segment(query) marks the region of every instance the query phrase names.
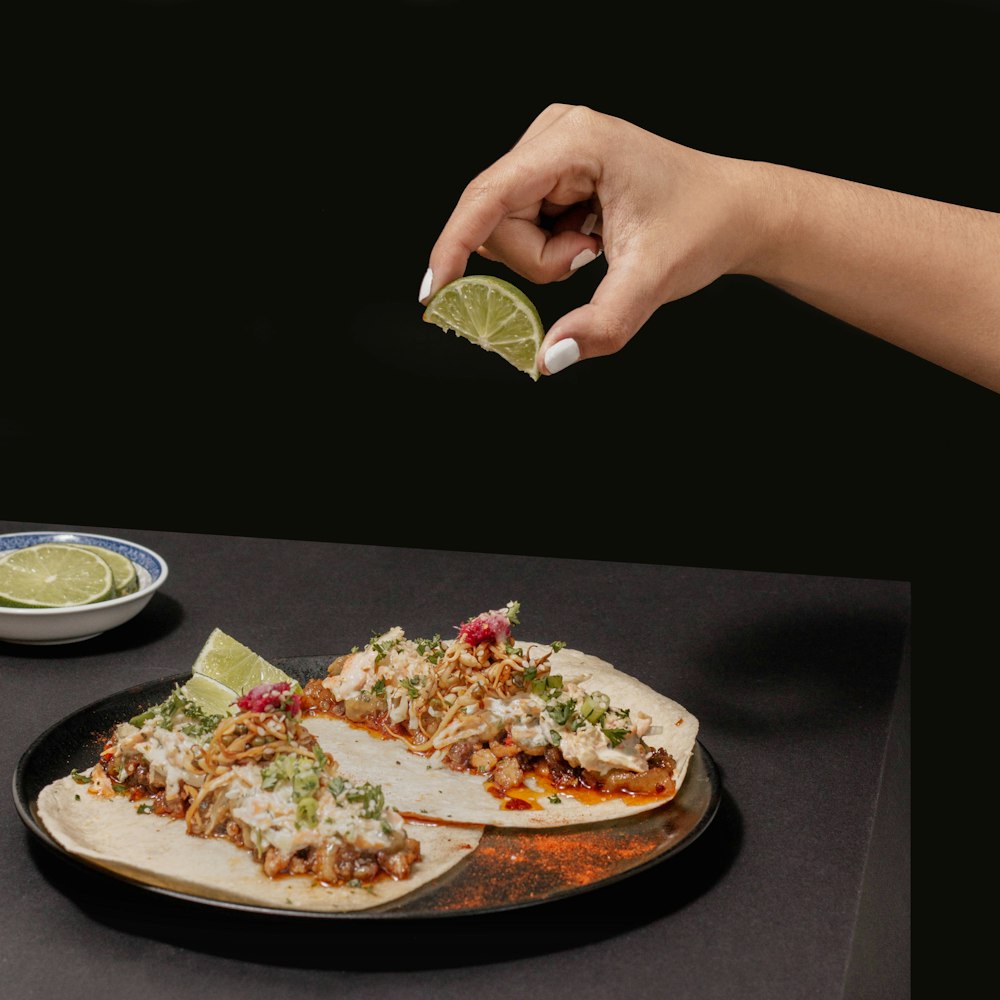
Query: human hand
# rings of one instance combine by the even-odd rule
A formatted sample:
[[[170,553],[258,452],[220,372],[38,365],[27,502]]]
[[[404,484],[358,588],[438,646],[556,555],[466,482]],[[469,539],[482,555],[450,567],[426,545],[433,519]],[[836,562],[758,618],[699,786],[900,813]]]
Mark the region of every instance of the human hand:
[[[660,305],[697,291],[723,274],[743,268],[756,247],[762,225],[748,209],[755,201],[746,194],[756,165],[689,149],[626,122],[583,107],[551,105],[533,122],[515,146],[467,185],[433,248],[419,298],[424,304],[441,286],[462,275],[473,252],[504,265],[535,284],[569,279],[579,268],[604,254],[608,269],[590,301],[554,322],[540,346],[537,363],[542,374],[553,374],[580,359],[611,354],[623,348]]]

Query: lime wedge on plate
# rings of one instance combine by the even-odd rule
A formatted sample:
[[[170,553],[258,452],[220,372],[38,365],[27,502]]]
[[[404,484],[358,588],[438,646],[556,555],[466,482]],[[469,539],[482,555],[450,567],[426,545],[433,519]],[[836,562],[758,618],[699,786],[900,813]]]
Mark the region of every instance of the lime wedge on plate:
[[[108,600],[115,596],[113,572],[109,564],[97,554],[77,546],[59,543],[41,543],[10,551],[0,559],[0,606],[28,609],[51,609],[93,604]]]
[[[450,330],[485,350],[496,353],[537,382],[539,377],[536,356],[544,335],[544,328],[536,308],[526,295],[509,282],[492,276],[474,275],[456,279],[439,290],[428,303],[423,314],[424,321],[435,324],[446,331]]]
[[[193,679],[200,676],[211,680],[233,692],[232,698],[240,696],[259,684],[285,682],[296,685],[292,678],[238,641],[217,628],[212,632],[199,654],[193,667]]]
[[[237,692],[209,677],[199,674],[194,674],[181,688],[182,692],[208,713],[215,715],[230,715],[230,707],[238,696]]]
[[[88,549],[98,555],[108,563],[112,570],[116,597],[133,593],[139,589],[139,580],[136,568],[132,561],[125,556],[108,548],[80,543],[68,543],[80,548]]]

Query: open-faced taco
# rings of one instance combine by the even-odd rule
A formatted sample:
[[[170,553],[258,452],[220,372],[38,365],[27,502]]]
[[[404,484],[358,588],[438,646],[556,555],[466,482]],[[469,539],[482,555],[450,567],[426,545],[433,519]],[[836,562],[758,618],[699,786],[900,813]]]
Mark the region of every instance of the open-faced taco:
[[[409,824],[386,800],[381,786],[363,778],[349,779],[303,723],[300,698],[289,683],[263,683],[241,697],[230,715],[209,715],[178,686],[165,701],[117,727],[88,773],[73,773],[44,787],[38,798],[39,817],[55,839],[68,851],[100,866],[166,888],[251,904],[329,911],[359,910],[390,902],[439,877],[478,845],[481,829]]]
[[[603,660],[557,643],[536,643],[513,637],[520,605],[512,601],[503,609],[485,612],[462,623],[455,638],[409,639],[398,625],[332,662],[325,677],[308,681],[301,697],[310,728],[327,751],[385,788],[403,814],[500,826],[554,826],[612,819],[669,802],[681,787],[695,746],[699,721],[684,707]]]

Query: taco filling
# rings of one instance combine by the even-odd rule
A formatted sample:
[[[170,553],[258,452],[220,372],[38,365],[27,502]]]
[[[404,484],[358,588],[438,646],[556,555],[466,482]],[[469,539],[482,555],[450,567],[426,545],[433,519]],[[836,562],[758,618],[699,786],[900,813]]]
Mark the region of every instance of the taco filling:
[[[383,876],[405,881],[421,855],[419,842],[406,834],[402,815],[386,805],[380,786],[353,783],[338,775],[338,765],[302,723],[301,697],[286,683],[259,685],[236,701],[236,715],[209,716],[177,687],[164,702],[117,727],[87,779],[92,793],[101,797],[121,795],[140,803],[137,810],[184,821],[187,834],[203,838],[223,838],[249,851],[268,877],[305,874],[326,885],[368,885]]]
[[[674,797],[684,773],[668,749],[647,744],[654,720],[638,707],[615,704],[608,694],[580,678],[552,669],[565,643],[540,644],[516,641],[511,630],[518,624],[519,603],[510,601],[506,608],[484,612],[458,625],[456,639],[408,639],[398,625],[330,663],[326,678],[309,680],[302,691],[304,713],[336,716],[405,745],[409,752],[427,757],[430,763],[483,776],[503,796],[528,783],[567,790],[586,789],[614,796]]]

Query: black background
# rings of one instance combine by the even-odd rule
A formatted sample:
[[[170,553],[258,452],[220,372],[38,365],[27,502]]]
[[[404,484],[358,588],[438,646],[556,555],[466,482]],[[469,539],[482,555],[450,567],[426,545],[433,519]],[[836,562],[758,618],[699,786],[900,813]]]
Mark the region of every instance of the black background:
[[[982,3],[815,7],[525,4],[401,0],[360,5],[139,1],[33,6],[33,22],[17,38],[13,201],[19,216],[13,286],[28,301],[6,332],[0,428],[4,453],[3,513],[13,519],[126,528],[138,527],[905,579],[953,591],[957,568],[995,556],[997,395],[830,318],[753,279],[732,276],[661,310],[622,352],[534,383],[499,360],[423,322],[416,295],[434,239],[466,182],[508,148],[548,102],[583,103],[709,152],[780,162],[981,209],[1000,209],[995,127],[997,13]],[[603,272],[599,261],[565,284],[528,288],[546,324],[587,298]],[[473,258],[468,272],[506,273]]]

